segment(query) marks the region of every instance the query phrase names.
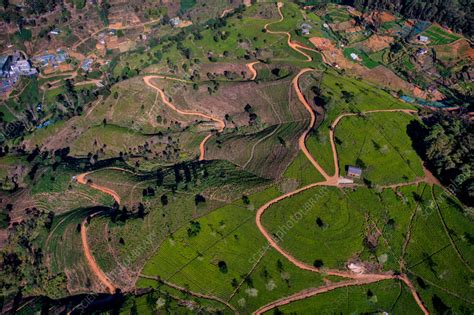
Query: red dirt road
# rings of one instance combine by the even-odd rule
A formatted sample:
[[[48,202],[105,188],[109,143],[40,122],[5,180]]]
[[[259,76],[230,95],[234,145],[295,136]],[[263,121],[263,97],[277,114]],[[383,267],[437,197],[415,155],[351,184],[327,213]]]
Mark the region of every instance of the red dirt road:
[[[289,32],[279,31],[270,31],[268,28],[270,25],[281,22],[285,19],[281,11],[282,6],[283,8],[283,3],[278,1],[277,6],[280,17],[281,18],[278,20],[273,22],[267,23],[264,27],[267,33],[271,34],[275,34],[286,35],[287,37],[287,43],[289,47],[298,52],[307,58],[306,61],[310,62],[311,60],[312,62],[312,57],[303,51],[302,49],[304,49],[317,52],[316,50],[306,47],[305,46],[298,43],[294,42],[291,41],[291,35]]]
[[[87,217],[81,224],[81,237],[83,249],[85,256],[87,262],[93,274],[97,277],[100,282],[106,286],[108,291],[112,294],[115,293],[116,288],[115,287],[98,265],[93,256],[87,240],[87,229],[86,225],[87,221]],[[103,192],[112,196],[117,203],[120,204],[120,196],[114,191],[108,188],[104,187],[91,183],[87,183],[86,176],[91,173],[82,173],[84,174],[77,175],[76,179],[79,184],[88,185],[92,188]]]
[[[87,218],[82,222],[81,229],[81,238],[85,257],[90,268],[94,275],[98,278],[100,282],[106,286],[109,293],[114,294],[116,289],[115,287],[98,265],[93,256],[87,240],[87,229],[86,224]]]
[[[197,116],[209,120],[216,122],[219,127],[217,132],[221,132],[225,127],[225,120],[209,115],[194,111],[187,111],[178,109],[175,105],[168,100],[163,90],[153,85],[152,80],[154,79],[158,79],[173,80],[182,82],[186,82],[186,81],[169,77],[163,76],[151,75],[153,76],[145,76],[143,79],[145,84],[154,89],[160,94],[163,103],[172,109],[180,114],[185,115]],[[200,152],[199,160],[201,161],[205,159],[205,145],[212,135],[213,134],[208,134],[202,141],[199,146]]]
[[[309,133],[313,127],[316,120],[316,117],[313,110],[306,100],[298,85],[299,79],[303,74],[313,70],[309,68],[301,70],[294,78],[292,82],[294,90],[297,94],[299,100],[310,114],[311,117],[310,124],[303,134],[299,137],[299,146],[300,148],[308,159],[318,171],[318,172],[322,174],[326,181],[333,184],[337,184],[337,178],[333,178],[328,175],[325,171],[317,162],[310,153],[305,144],[306,138]]]
[[[256,62],[252,62],[247,64],[246,65],[250,72],[251,74],[252,72],[252,77],[250,79],[251,81],[255,80],[257,76],[257,72],[254,67],[257,64],[261,62],[257,61]]]
[[[261,314],[281,305],[289,304],[294,301],[303,299],[341,287],[353,285],[361,285],[389,279],[398,279],[404,282],[410,290],[415,300],[425,315],[429,313],[417,293],[415,288],[406,275],[402,275],[398,276],[391,273],[375,274],[359,274],[348,271],[329,269],[320,269],[300,261],[284,250],[279,246],[277,242],[267,231],[263,226],[261,219],[266,210],[272,205],[286,198],[290,197],[308,189],[318,186],[337,186],[339,171],[337,152],[334,140],[334,128],[344,116],[357,114],[342,114],[335,120],[330,131],[331,146],[332,148],[335,167],[335,174],[330,177],[313,157],[307,149],[305,143],[306,137],[308,133],[313,126],[315,121],[315,115],[311,107],[308,103],[299,87],[298,82],[301,75],[313,69],[306,68],[300,71],[292,82],[294,88],[300,101],[305,107],[311,115],[311,122],[308,128],[299,139],[299,145],[301,149],[313,165],[324,177],[326,181],[311,184],[273,199],[262,206],[257,210],[256,219],[256,224],[261,233],[267,240],[271,246],[292,263],[300,269],[348,278],[353,280],[340,283],[303,291],[282,299],[272,302],[256,311],[254,314]],[[264,28],[270,33],[277,34],[284,34],[288,36],[288,45],[293,49],[299,52],[306,57],[308,62],[312,61],[311,56],[303,52],[298,48],[306,49],[306,47],[291,42],[291,35],[287,32],[275,32],[269,31],[267,27],[272,24],[283,21],[284,18],[281,9],[283,3],[279,2],[277,5],[280,16],[280,20],[266,24]],[[386,111],[412,113],[416,111],[401,109],[393,110],[377,110],[365,112],[369,113]]]

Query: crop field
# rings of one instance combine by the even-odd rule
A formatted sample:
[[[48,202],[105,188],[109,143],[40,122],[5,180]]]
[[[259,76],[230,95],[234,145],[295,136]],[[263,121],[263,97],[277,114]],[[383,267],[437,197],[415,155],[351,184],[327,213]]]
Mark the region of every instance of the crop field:
[[[339,8],[335,5],[329,5],[327,9],[327,14],[326,12],[325,18],[331,23],[339,23],[347,21],[351,19],[351,16],[346,8],[344,7]]]
[[[389,268],[400,259],[400,250],[403,239],[401,235],[405,232],[406,226],[402,225],[409,217],[416,206],[411,195],[424,187],[407,186],[398,192],[407,200],[402,202],[393,190],[385,190],[379,195],[368,189],[357,189],[356,191],[340,190],[330,187],[318,187],[314,188],[282,201],[268,209],[263,218],[263,223],[270,233],[275,233],[280,230],[285,230],[285,226],[290,220],[290,216],[298,210],[305,209],[306,214],[285,234],[280,245],[300,260],[312,265],[315,260],[321,260],[324,267],[333,268],[344,268],[348,260],[359,257],[377,262],[377,255],[385,255],[380,267],[384,267],[385,262]],[[374,228],[374,224],[384,230],[389,219],[385,215],[395,221],[387,232],[387,237],[391,242],[388,249],[382,241],[377,251],[372,255],[365,249],[363,240],[370,232]],[[383,209],[379,207],[380,203],[386,205]]]
[[[349,200],[345,198],[343,193],[333,188],[319,187],[301,193],[293,197],[284,200],[268,209],[263,218],[263,224],[271,234],[286,228],[286,223],[290,220],[289,216],[302,208],[308,200],[315,200],[316,204],[304,218],[296,223],[294,227],[284,236],[281,242],[281,246],[298,258],[312,265],[316,259],[322,260],[325,266],[343,268],[347,259],[356,253],[363,250],[362,243],[362,233],[364,225],[364,218],[362,210],[351,204]],[[319,228],[315,222],[319,216],[326,226]]]
[[[300,187],[316,182],[323,181],[324,177],[317,171],[308,159],[303,152],[299,151],[295,159],[291,163],[285,171],[283,175],[284,178],[295,180],[297,181],[298,187]]]
[[[449,32],[438,26],[434,24],[428,28],[428,29],[423,32],[423,35],[428,36],[430,40],[430,44],[433,45],[442,45],[451,43],[461,38],[461,37],[455,34]]]
[[[148,276],[159,276],[163,279],[188,288],[192,291],[210,294],[226,299],[232,298],[231,303],[244,312],[249,312],[269,301],[283,291],[289,290],[295,292],[309,283],[321,282],[321,277],[316,274],[300,271],[282,258],[273,250],[267,247],[263,237],[261,237],[254,223],[254,212],[263,202],[276,196],[278,192],[273,188],[249,197],[250,202],[247,206],[241,200],[219,209],[198,220],[200,228],[197,235],[190,234],[194,227],[190,224],[177,231],[171,238],[164,242],[158,252],[145,266],[142,273]],[[149,280],[142,279],[136,284],[140,287],[146,287],[150,285]]]
[[[116,282],[126,287],[132,287],[135,281],[134,272],[140,269],[147,259],[166,238],[182,227],[187,225],[190,220],[195,220],[224,205],[228,202],[227,198],[240,198],[243,194],[247,194],[260,187],[265,181],[240,171],[223,162],[215,162],[203,168],[192,170],[193,179],[177,185],[177,191],[173,192],[171,186],[175,186],[172,170],[163,170],[164,177],[162,186],[156,186],[156,178],[148,175],[134,175],[121,171],[107,169],[95,172],[87,176],[96,184],[111,188],[121,196],[122,202],[129,210],[135,209],[138,203],[142,203],[146,209],[144,218],[132,218],[121,222],[120,217],[114,222],[110,222],[110,217],[105,217],[94,219],[89,228],[91,246],[98,263],[104,271],[109,272]],[[154,192],[154,196],[142,196],[142,190],[150,186]],[[196,204],[194,196],[199,193],[205,197],[205,203]],[[122,271],[118,266],[129,263],[129,271]],[[206,176],[199,175],[204,170],[210,174]],[[162,196],[167,196],[164,204]],[[220,169],[220,174],[216,173],[216,169]]]
[[[83,253],[80,232],[76,226],[79,226],[90,211],[85,210],[76,210],[56,217],[52,227],[50,235],[46,240],[44,247],[45,256],[48,257],[49,264],[49,268],[53,274],[60,273],[65,273],[71,288],[77,293],[93,289],[103,291],[102,286],[96,277],[91,276],[90,271]]]
[[[472,215],[464,210],[462,206],[447,193],[438,187],[434,187],[432,199],[423,203],[423,207],[417,213],[412,224],[412,236],[406,252],[406,261],[407,269],[424,281],[417,281],[422,293],[427,295],[435,293],[442,288],[443,294],[447,298],[442,298],[443,302],[451,307],[458,307],[463,301],[473,305],[472,273],[470,269],[473,263],[472,250],[466,250],[472,246],[472,238],[469,236],[472,230]],[[431,297],[427,301],[433,302]]]
[[[413,144],[407,133],[407,127],[414,118],[404,113],[385,113],[381,112],[359,116],[352,116],[344,117],[336,128],[335,135],[340,168],[342,175],[346,175],[347,166],[357,166],[363,169],[363,178],[374,184],[390,184],[413,181],[424,174],[421,160],[413,148]]]
[[[35,207],[46,212],[52,211],[57,214],[66,213],[69,209],[73,209],[106,205],[112,205],[113,201],[111,197],[88,187],[74,183],[72,179],[77,173],[63,166],[59,166],[54,172],[50,167],[42,171],[41,175],[37,176],[34,183],[32,183],[31,193],[31,197],[34,202]]]
[[[413,106],[398,100],[386,92],[379,89],[365,82],[341,76],[332,72],[326,72],[323,77],[321,85],[321,93],[330,100],[326,106],[327,110],[324,120],[317,130],[312,132],[310,136],[307,140],[307,147],[323,168],[331,175],[334,171],[334,163],[329,138],[329,128],[335,119],[342,113],[359,112],[378,109],[413,109]],[[344,100],[344,93],[346,96]]]
[[[358,314],[375,313],[386,312],[392,314],[422,314],[412,295],[405,285],[398,281],[392,280],[387,280],[363,286],[354,286],[346,288],[341,288],[328,292],[278,308],[284,314],[349,314],[354,312]],[[265,313],[270,314],[271,312]]]
[[[284,123],[270,127],[259,132],[247,135],[230,135],[212,139],[209,145],[209,156],[213,158],[227,159],[239,165],[244,166],[246,170],[265,178],[279,178],[288,166],[297,153],[297,139],[307,125],[305,120],[300,122]]]
[[[352,54],[350,53],[354,53],[362,59],[362,64],[366,67],[370,69],[377,67],[379,63],[373,60],[363,51],[359,49],[351,48],[345,48],[344,51],[344,55],[348,60],[353,61],[355,62],[350,55]]]

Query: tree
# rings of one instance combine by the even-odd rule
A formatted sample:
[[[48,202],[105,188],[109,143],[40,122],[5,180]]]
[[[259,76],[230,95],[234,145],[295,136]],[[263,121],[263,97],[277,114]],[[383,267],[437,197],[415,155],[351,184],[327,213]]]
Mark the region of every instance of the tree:
[[[197,221],[190,221],[190,226],[187,230],[188,237],[193,237],[197,236],[200,232],[201,228],[200,223]]]
[[[228,268],[226,262],[224,261],[219,261],[218,264],[219,269],[223,274],[224,272],[224,274],[228,272]]]
[[[242,201],[245,205],[249,205],[250,204],[250,200],[248,196],[244,195],[242,195]]]
[[[324,225],[324,223],[320,217],[319,216],[316,220],[316,223],[319,228],[322,228]]]
[[[314,267],[319,268],[323,267],[324,265],[323,261],[319,259],[316,259],[313,264]]]
[[[160,199],[162,206],[164,206],[168,205],[168,198],[166,194],[163,194],[160,198]]]
[[[44,224],[45,228],[49,231],[51,229],[53,222],[55,214],[53,211],[50,211],[48,214]]]
[[[196,194],[195,197],[195,205],[197,206],[201,203],[205,203],[206,201],[205,197],[199,194]]]
[[[145,214],[145,209],[144,205],[140,202],[138,205],[137,215],[138,217],[143,219],[144,218],[146,213]]]

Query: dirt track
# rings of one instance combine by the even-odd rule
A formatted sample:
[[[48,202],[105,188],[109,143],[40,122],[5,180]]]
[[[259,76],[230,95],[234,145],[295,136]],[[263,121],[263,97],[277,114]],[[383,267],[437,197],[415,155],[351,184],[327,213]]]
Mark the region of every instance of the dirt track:
[[[152,80],[154,79],[158,79],[173,80],[182,82],[186,82],[186,81],[169,77],[152,75],[153,76],[145,76],[143,79],[146,85],[156,90],[160,95],[164,104],[180,114],[184,115],[188,115],[201,117],[205,119],[213,121],[217,123],[219,127],[217,132],[221,132],[225,127],[225,121],[222,119],[195,111],[186,111],[178,109],[175,105],[168,100],[163,90],[153,85]],[[205,159],[205,145],[212,135],[212,133],[204,138],[201,142],[199,146],[200,152],[199,160],[201,161]]]
[[[108,291],[112,294],[115,293],[116,288],[100,268],[94,258],[91,250],[88,243],[87,238],[87,218],[81,223],[81,237],[84,254],[88,264],[91,270],[96,276],[102,284],[106,286]],[[121,200],[119,195],[114,191],[106,187],[100,186],[93,183],[87,181],[86,176],[92,173],[88,172],[75,176],[78,183],[83,185],[87,185],[94,189],[101,191],[109,195],[119,204]],[[107,169],[110,169],[133,173],[133,172],[121,168],[111,167]],[[100,212],[93,214],[97,216]]]
[[[262,225],[261,218],[267,209],[273,204],[311,188],[318,186],[336,186],[339,172],[336,149],[334,141],[334,128],[343,117],[356,114],[343,114],[335,120],[330,131],[331,144],[336,170],[334,176],[329,176],[308,151],[305,144],[306,137],[315,122],[315,114],[299,88],[298,81],[300,76],[313,69],[306,68],[299,72],[292,82],[294,88],[300,101],[311,114],[311,124],[299,139],[299,145],[301,149],[314,166],[324,177],[325,181],[311,184],[304,187],[278,197],[268,202],[258,209],[256,216],[256,225],[269,244],[292,263],[301,269],[313,272],[317,272],[352,279],[347,281],[299,292],[290,296],[270,303],[257,310],[254,314],[260,314],[276,307],[342,287],[354,285],[363,285],[384,280],[395,279],[403,281],[408,287],[424,314],[429,314],[423,303],[420,299],[413,285],[405,275],[396,275],[392,273],[368,274],[360,274],[349,271],[330,269],[320,269],[300,261],[282,249]],[[182,81],[182,80],[159,76],[147,76],[143,78],[147,85],[157,90],[165,104],[177,112],[186,115],[194,115],[217,122],[223,131],[226,123],[221,119],[197,112],[179,110],[175,105],[168,101],[163,91],[151,83],[151,79],[168,79]],[[114,287],[96,264],[87,242],[86,230],[84,221],[81,232],[81,236],[87,260],[93,271],[109,290],[113,291]],[[266,29],[269,25],[277,22],[272,22],[264,26],[267,32],[275,34],[284,34],[288,36],[288,45],[306,57],[308,62],[312,61],[312,57],[301,50],[307,48],[291,41],[291,35],[287,32],[273,32]],[[90,186],[110,195],[119,203],[121,198],[112,190],[90,183]],[[200,144],[200,161],[205,158],[205,144],[212,134],[208,134]],[[87,173],[77,176],[78,183],[87,184],[85,177]],[[389,111],[414,112],[409,110],[374,110],[366,113],[374,112]],[[282,3],[278,3],[278,10],[281,17],[279,21],[283,21],[284,17],[281,12]],[[252,64],[248,66],[255,80],[256,72]]]
[[[315,119],[315,115],[311,107],[307,102],[301,90],[299,89],[298,80],[301,75],[313,69],[306,68],[300,71],[294,79],[292,83],[300,101],[310,113],[311,117],[311,122],[309,127],[300,138],[299,145],[301,149],[313,165],[324,177],[326,181],[311,184],[273,199],[262,206],[257,210],[256,219],[256,224],[261,233],[267,240],[271,246],[292,263],[300,269],[353,279],[354,280],[346,282],[341,286],[360,285],[376,282],[383,280],[396,279],[403,281],[409,288],[415,300],[425,315],[429,313],[418,295],[413,285],[409,280],[406,275],[393,275],[392,273],[374,274],[359,274],[349,271],[345,271],[330,269],[320,269],[300,261],[282,249],[278,244],[262,225],[261,219],[266,210],[272,205],[282,200],[297,194],[308,189],[318,186],[337,186],[339,171],[337,153],[334,140],[334,128],[344,116],[357,114],[342,114],[335,120],[330,131],[331,144],[335,166],[335,173],[332,177],[327,174],[312,156],[307,149],[305,143],[306,136],[313,126]],[[294,301],[303,299],[338,288],[337,283],[332,286],[329,286],[303,291],[282,299],[270,303],[256,311],[255,314],[261,314],[281,305],[285,305]],[[312,57],[298,49],[306,47],[291,42],[291,35],[287,32],[274,32],[268,31],[267,27],[275,22],[264,25],[267,32],[277,34],[286,34],[288,37],[288,46],[306,56],[308,62],[312,61]],[[381,111],[413,113],[415,111],[402,109],[396,109],[394,110],[379,110],[369,111],[366,113],[383,112]],[[284,20],[281,10],[283,3],[279,2],[277,5],[281,19],[277,22]]]

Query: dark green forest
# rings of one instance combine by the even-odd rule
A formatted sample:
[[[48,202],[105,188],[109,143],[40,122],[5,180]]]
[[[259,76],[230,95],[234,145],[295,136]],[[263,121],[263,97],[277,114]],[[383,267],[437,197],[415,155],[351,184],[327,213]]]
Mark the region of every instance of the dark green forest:
[[[381,10],[387,10],[395,13],[399,13],[406,18],[413,18],[435,22],[448,27],[457,32],[463,33],[471,38],[474,36],[474,7],[471,0],[383,0],[346,0],[342,3],[351,5],[364,12],[370,10],[378,9]]]
[[[429,169],[448,189],[457,194],[460,199],[465,203],[472,206],[474,198],[474,179],[472,175],[472,143],[473,127],[468,121],[454,114],[444,113],[439,111],[425,119],[424,125],[418,122],[413,122],[409,127],[408,132],[414,140],[414,147],[426,162]]]

